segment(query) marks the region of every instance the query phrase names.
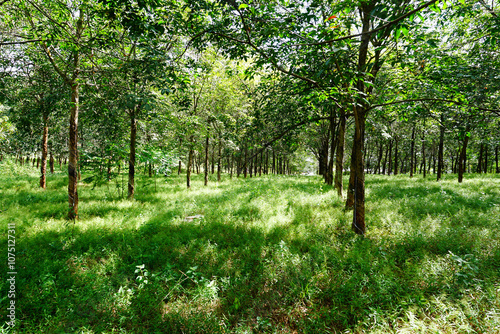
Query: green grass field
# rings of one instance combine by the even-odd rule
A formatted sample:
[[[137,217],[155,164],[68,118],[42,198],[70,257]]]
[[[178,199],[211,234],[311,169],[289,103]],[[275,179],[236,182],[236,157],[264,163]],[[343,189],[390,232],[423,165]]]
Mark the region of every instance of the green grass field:
[[[185,175],[159,178],[138,177],[135,201],[124,199],[120,190],[121,179],[93,189],[92,184],[79,184],[80,219],[75,222],[65,220],[67,209],[67,177],[62,171],[48,177],[48,189],[38,189],[38,171],[5,161],[0,164],[0,208],[2,269],[0,276],[2,322],[8,322],[7,223],[16,223],[16,327],[9,329],[4,324],[2,332],[11,333],[423,333],[500,333],[500,175],[467,175],[463,184],[458,184],[454,175],[447,175],[443,181],[405,176],[367,176],[367,235],[363,239],[350,231],[352,213],[343,211],[344,201],[336,197],[334,189],[323,184],[319,177],[270,176],[248,179],[224,177],[223,182],[203,187],[202,176],[195,175],[191,191],[185,188]],[[203,215],[203,219],[185,220],[192,215]]]

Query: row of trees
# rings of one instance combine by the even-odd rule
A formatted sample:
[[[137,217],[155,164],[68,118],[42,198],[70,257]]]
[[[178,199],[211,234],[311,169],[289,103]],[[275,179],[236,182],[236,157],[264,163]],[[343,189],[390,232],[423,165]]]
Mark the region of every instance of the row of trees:
[[[117,0],[113,1],[11,0],[1,4],[1,102],[4,106],[0,126],[1,152],[23,157],[27,155],[40,157],[41,187],[46,187],[47,160],[68,155],[68,187],[69,219],[78,215],[78,181],[81,168],[91,169],[93,181],[106,182],[121,172],[123,162],[128,162],[128,197],[134,197],[136,168],[141,164],[149,174],[185,168],[189,188],[191,171],[205,171],[205,183],[217,167],[218,181],[224,168],[230,175],[298,172],[304,164],[304,155],[315,155],[320,175],[343,196],[342,171],[350,170],[346,207],[354,210],[352,229],[361,235],[365,233],[365,173],[436,173],[438,181],[445,171],[457,172],[460,183],[465,172],[498,171],[499,124],[498,29],[497,9],[484,3],[461,3],[369,0],[357,2],[301,1],[139,1]]]

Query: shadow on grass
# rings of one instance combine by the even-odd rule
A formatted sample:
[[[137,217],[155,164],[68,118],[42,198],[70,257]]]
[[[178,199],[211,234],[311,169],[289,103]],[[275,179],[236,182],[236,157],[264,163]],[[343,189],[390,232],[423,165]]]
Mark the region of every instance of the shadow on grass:
[[[429,299],[446,293],[452,301],[461,300],[466,292],[471,294],[494,287],[499,278],[500,251],[494,244],[499,225],[491,226],[490,233],[464,226],[452,228],[450,224],[438,225],[431,235],[424,231],[407,233],[395,238],[359,238],[348,230],[348,217],[329,224],[320,224],[315,221],[316,206],[289,200],[290,222],[265,230],[253,224],[265,214],[252,200],[272,198],[291,190],[312,195],[323,195],[329,188],[318,189],[318,180],[275,178],[260,179],[256,178],[236,185],[221,184],[211,193],[193,194],[173,183],[161,184],[161,191],[175,190],[172,198],[191,203],[193,199],[199,204],[192,209],[207,211],[203,220],[183,221],[187,209],[180,206],[161,204],[166,200],[158,194],[137,195],[139,204],[151,195],[149,204],[155,204],[154,215],[137,228],[111,221],[103,227],[64,227],[59,232],[42,230],[25,237],[19,237],[16,251],[18,267],[18,301],[19,332],[31,333],[42,332],[59,333],[80,331],[83,327],[96,333],[125,330],[135,333],[223,333],[244,326],[255,332],[270,332],[282,330],[315,333],[350,330],[372,316],[374,310],[393,316],[394,324],[410,310],[419,307],[425,308]],[[436,199],[441,193],[441,187],[406,187],[403,195],[403,183],[389,187],[380,182],[380,187],[372,187],[369,200],[376,202],[385,200],[404,201],[409,216],[435,215],[442,211],[419,212],[417,205],[423,198]],[[115,202],[97,191],[93,193],[103,197],[88,207],[87,218],[108,216],[119,213],[137,215],[141,212],[115,207]],[[31,200],[23,199],[32,193],[7,194],[6,202],[38,209],[30,211],[35,218],[44,219],[51,209],[42,210],[43,196],[37,193]],[[471,204],[471,212],[483,212],[482,206],[469,202],[478,196],[460,198],[459,192],[449,192],[459,206]],[[2,273],[1,293],[7,295],[6,273]],[[59,195],[51,206],[66,204],[66,196]],[[408,219],[408,224],[418,226],[419,219]],[[85,190],[84,198],[91,199],[93,191]],[[481,295],[487,305],[494,297]],[[450,209],[444,203],[440,210]],[[489,202],[496,203],[494,198],[488,198]],[[7,247],[3,238],[1,247]]]

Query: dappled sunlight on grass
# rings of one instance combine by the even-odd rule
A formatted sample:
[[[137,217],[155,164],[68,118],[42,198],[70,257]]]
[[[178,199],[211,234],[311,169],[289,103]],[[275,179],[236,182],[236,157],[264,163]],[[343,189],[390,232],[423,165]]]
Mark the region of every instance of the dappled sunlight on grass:
[[[136,198],[128,201],[114,183],[100,187],[80,186],[80,220],[66,221],[67,195],[63,174],[52,176],[45,191],[36,188],[36,175],[21,176],[23,169],[16,167],[16,173],[0,176],[0,218],[3,235],[2,247],[6,247],[6,222],[16,222],[17,240],[19,333],[37,333],[42,325],[45,332],[210,333],[340,333],[491,332],[500,331],[500,247],[498,236],[500,225],[500,178],[496,176],[469,178],[461,186],[448,176],[441,182],[403,176],[367,176],[367,235],[362,239],[349,230],[353,212],[344,212],[344,201],[318,177],[300,177],[264,176],[260,178],[227,180],[203,186],[202,175],[194,175],[192,189],[185,189],[184,176],[158,177],[155,181],[139,174]],[[1,291],[8,288],[2,275]]]

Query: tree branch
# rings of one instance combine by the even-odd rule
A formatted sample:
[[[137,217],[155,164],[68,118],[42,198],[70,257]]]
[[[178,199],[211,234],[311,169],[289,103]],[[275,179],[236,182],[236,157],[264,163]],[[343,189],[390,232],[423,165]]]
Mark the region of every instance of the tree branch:
[[[420,11],[421,10],[437,2],[439,0],[431,0],[411,11],[379,27],[372,30],[357,34],[350,35],[339,38],[329,40],[320,42],[310,43],[306,43],[294,44],[291,46],[305,46],[322,45],[354,38],[362,36],[366,34],[372,34],[379,31],[389,27]]]

